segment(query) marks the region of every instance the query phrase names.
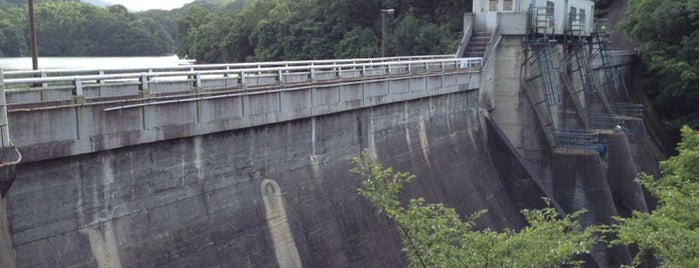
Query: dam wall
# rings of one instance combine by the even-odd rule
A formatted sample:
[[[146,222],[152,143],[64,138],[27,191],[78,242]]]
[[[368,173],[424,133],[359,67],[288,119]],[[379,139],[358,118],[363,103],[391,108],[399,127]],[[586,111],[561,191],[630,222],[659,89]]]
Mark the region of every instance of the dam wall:
[[[12,246],[12,240],[9,231],[7,212],[4,199],[0,197],[0,245],[2,245],[2,249],[0,249],[0,267],[15,268],[15,262],[14,249]]]
[[[634,91],[633,75],[634,53],[613,51],[611,67],[604,67],[598,56],[591,59],[590,65],[592,82],[597,91],[586,91],[575,59],[569,46],[552,44],[550,48],[557,93],[560,97],[560,104],[550,105],[542,87],[542,71],[537,63],[537,51],[535,46],[522,47],[522,36],[504,35],[494,55],[495,69],[484,69],[482,82],[487,89],[492,82],[494,108],[487,111],[492,124],[501,131],[522,167],[512,168],[499,167],[498,170],[526,170],[525,174],[542,189],[546,196],[551,196],[564,215],[583,209],[588,210],[581,218],[582,225],[609,224],[613,216],[628,216],[632,210],[649,211],[649,198],[635,179],[639,171],[658,176],[658,159],[641,114],[615,114],[619,103],[633,103],[629,93]],[[624,247],[607,248],[603,245],[597,245],[590,256],[590,262],[603,267],[615,267],[630,262],[629,250]],[[594,148],[568,147],[557,142],[550,132],[553,128],[557,131],[579,131],[591,134],[605,148],[602,152]],[[601,126],[590,118],[590,114],[607,114],[607,119],[611,125]],[[605,76],[611,71],[615,76],[614,84],[606,85]],[[522,202],[521,194],[511,193],[514,199]],[[517,173],[513,172],[506,178],[516,181]],[[625,107],[638,107],[631,105],[621,105]],[[608,88],[614,89],[607,93]]]
[[[478,221],[480,226],[495,228],[522,228],[525,223],[499,175],[488,148],[486,133],[479,117],[477,89],[260,126],[150,143],[49,160],[30,162],[17,166],[17,178],[5,199],[18,267],[49,267],[66,266],[89,267],[218,267],[405,267],[400,240],[393,224],[357,194],[361,179],[350,172],[350,159],[365,149],[375,151],[383,165],[416,174],[418,178],[407,186],[402,198],[423,196],[428,202],[443,202],[465,216],[482,208],[490,211]]]

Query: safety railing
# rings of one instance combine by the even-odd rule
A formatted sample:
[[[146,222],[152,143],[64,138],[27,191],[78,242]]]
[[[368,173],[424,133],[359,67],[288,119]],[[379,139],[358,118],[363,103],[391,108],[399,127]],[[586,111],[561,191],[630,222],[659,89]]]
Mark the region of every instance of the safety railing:
[[[217,68],[182,71],[154,72],[145,72],[137,73],[136,70],[120,74],[84,75],[30,78],[3,79],[7,91],[14,92],[44,90],[71,90],[74,97],[86,97],[86,90],[90,88],[98,88],[113,87],[114,91],[118,91],[117,86],[131,86],[138,85],[138,91],[147,92],[159,84],[166,86],[176,83],[187,85],[184,90],[246,89],[307,83],[331,83],[337,80],[357,80],[404,75],[458,71],[480,71],[483,64],[482,58],[452,58],[436,59],[428,59],[407,61],[401,60],[385,62],[373,62],[340,64],[328,62],[324,64],[313,62],[307,65],[293,66],[258,67],[266,63],[244,65],[248,68],[231,68],[232,65],[221,65]],[[160,93],[162,89],[157,89],[149,93]],[[111,97],[117,97],[120,95],[112,93]],[[174,90],[164,89],[168,92],[183,90]],[[294,62],[288,65],[298,64]]]
[[[616,115],[602,114],[587,114],[590,121],[590,127],[593,129],[599,129],[614,130],[618,126],[624,124],[624,119]]]
[[[592,150],[598,150],[600,144],[599,139],[599,131],[579,130],[557,130],[554,134],[554,138],[556,145],[560,146],[564,148],[570,148]]]
[[[321,60],[289,61],[260,62],[248,63],[207,64],[198,64],[167,67],[135,68],[87,69],[55,69],[20,71],[5,71],[5,79],[42,77],[40,78],[53,77],[89,75],[103,75],[116,74],[137,73],[186,72],[193,72],[213,70],[230,69],[269,68],[302,66],[325,65],[359,64],[427,60],[454,58],[454,55],[425,55],[421,56],[403,56],[399,57],[367,58],[343,59]]]
[[[635,117],[642,117],[643,113],[643,105],[639,104],[629,103],[612,103],[610,105],[614,114],[622,116]]]

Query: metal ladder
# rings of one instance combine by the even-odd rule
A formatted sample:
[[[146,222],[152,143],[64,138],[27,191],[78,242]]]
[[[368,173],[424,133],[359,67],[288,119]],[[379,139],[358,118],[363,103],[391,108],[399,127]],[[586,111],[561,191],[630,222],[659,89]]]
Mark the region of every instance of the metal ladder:
[[[595,42],[593,42],[597,45],[599,54],[602,62],[602,68],[604,72],[604,83],[602,86],[605,90],[608,98],[610,102],[614,102],[614,94],[618,89],[618,84],[616,74],[614,67],[612,63],[613,59],[611,54],[610,43],[608,39],[608,34],[602,33],[596,33],[594,36]]]
[[[592,77],[592,70],[589,62],[589,58],[586,51],[585,47],[580,42],[574,46],[575,54],[578,70],[582,83],[583,90],[588,93],[596,93],[597,91],[594,84]]]
[[[537,50],[538,57],[537,61],[539,69],[541,73],[543,95],[548,107],[554,106],[560,104],[561,102],[557,77],[557,74],[553,64],[551,49],[550,45],[547,44],[542,46]]]

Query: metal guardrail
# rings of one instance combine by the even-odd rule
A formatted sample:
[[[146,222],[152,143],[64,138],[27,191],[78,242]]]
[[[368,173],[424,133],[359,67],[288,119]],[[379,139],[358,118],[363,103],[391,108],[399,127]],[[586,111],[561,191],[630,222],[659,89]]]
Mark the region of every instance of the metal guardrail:
[[[624,119],[616,115],[600,114],[588,114],[589,119],[591,128],[596,129],[602,129],[613,130],[618,126],[624,124]]]
[[[232,65],[209,65],[198,70],[155,72],[136,72],[142,69],[126,70],[120,74],[82,75],[32,78],[4,79],[4,83],[8,92],[15,92],[25,90],[38,91],[54,89],[71,89],[74,96],[85,97],[85,89],[91,87],[102,87],[114,85],[138,85],[140,91],[148,91],[151,85],[159,83],[167,83],[180,82],[192,83],[190,88],[209,89],[219,89],[215,86],[205,86],[207,81],[233,80],[235,84],[231,89],[238,88],[242,89],[259,86],[269,86],[318,82],[326,82],[345,79],[362,79],[375,78],[383,76],[406,75],[428,72],[467,71],[480,71],[483,64],[482,58],[450,58],[414,60],[410,61],[405,60],[372,62],[377,59],[370,59],[363,63],[353,63],[339,64],[328,61],[314,61],[307,65],[292,66],[300,62],[294,62],[284,63],[280,66],[268,67],[258,67],[267,63],[242,65],[246,68],[231,68]],[[248,85],[248,81],[255,82]],[[357,60],[345,60],[351,62]]]
[[[614,114],[622,116],[635,117],[642,117],[643,115],[643,105],[639,104],[627,103],[612,103],[610,105]]]
[[[97,69],[52,69],[40,70],[18,71],[6,71],[4,74],[6,79],[19,78],[28,78],[39,77],[43,78],[50,77],[73,76],[84,75],[107,75],[111,74],[169,72],[193,72],[210,70],[233,69],[265,68],[303,66],[324,65],[358,64],[369,63],[396,62],[454,58],[454,55],[425,55],[423,56],[409,56],[395,57],[373,58],[340,59],[326,60],[286,61],[246,63],[210,64],[198,64],[167,67],[137,68],[131,68],[123,69],[119,68]]]
[[[600,143],[599,140],[599,131],[579,130],[558,130],[554,132],[554,139],[556,144],[565,148],[571,148],[591,150],[599,150]]]

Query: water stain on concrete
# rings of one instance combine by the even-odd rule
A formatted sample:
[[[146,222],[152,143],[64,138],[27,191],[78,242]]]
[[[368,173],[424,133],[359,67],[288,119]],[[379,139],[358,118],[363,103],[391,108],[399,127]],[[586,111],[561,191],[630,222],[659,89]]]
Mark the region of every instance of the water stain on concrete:
[[[274,245],[274,249],[278,265],[282,268],[291,268],[302,267],[301,260],[294,240],[290,229],[279,186],[274,180],[267,179],[262,182],[260,189],[265,208],[266,216],[267,221]]]

